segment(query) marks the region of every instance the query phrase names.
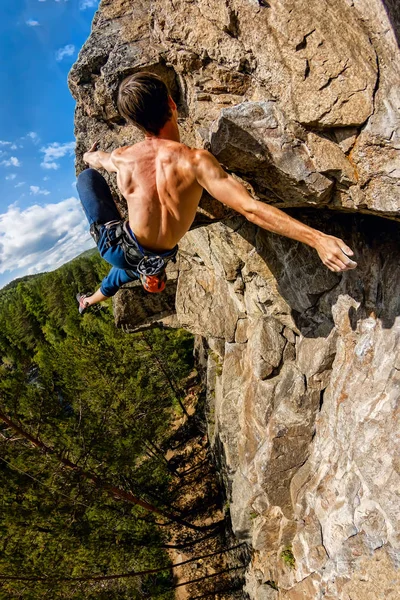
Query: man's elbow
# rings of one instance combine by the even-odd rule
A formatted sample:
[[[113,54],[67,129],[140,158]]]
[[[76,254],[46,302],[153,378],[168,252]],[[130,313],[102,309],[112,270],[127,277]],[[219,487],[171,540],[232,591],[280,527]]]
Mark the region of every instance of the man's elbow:
[[[257,223],[258,219],[258,212],[257,205],[256,201],[252,200],[253,201],[247,202],[242,206],[240,211],[239,212],[245,217],[247,221],[254,224]]]

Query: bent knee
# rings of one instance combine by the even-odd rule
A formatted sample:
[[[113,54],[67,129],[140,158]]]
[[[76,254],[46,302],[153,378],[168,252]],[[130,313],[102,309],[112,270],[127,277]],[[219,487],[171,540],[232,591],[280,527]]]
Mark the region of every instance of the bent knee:
[[[98,176],[103,177],[95,169],[91,168],[87,168],[80,173],[77,179],[77,184],[78,184],[92,180],[97,178],[95,177]]]
[[[102,174],[95,169],[91,168],[87,168],[80,173],[77,179],[77,189],[81,188],[82,189],[86,188],[93,189],[103,189],[104,186],[108,187],[107,183]]]

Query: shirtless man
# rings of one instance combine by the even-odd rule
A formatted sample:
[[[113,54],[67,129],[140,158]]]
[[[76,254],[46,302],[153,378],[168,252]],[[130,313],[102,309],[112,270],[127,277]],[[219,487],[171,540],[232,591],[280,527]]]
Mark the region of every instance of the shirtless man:
[[[152,73],[135,73],[123,81],[119,87],[118,106],[121,116],[141,129],[145,136],[144,141],[109,152],[97,151],[97,143],[83,156],[84,161],[91,167],[80,174],[76,185],[100,253],[113,267],[99,289],[92,295],[79,297],[80,311],[115,294],[121,285],[138,277],[137,265],[144,255],[165,255],[166,259],[176,252],[176,245],[189,229],[194,219],[203,190],[207,190],[215,199],[234,209],[249,221],[267,230],[307,244],[316,250],[321,260],[331,271],[340,272],[355,268],[358,264],[349,258],[354,253],[341,239],[325,234],[299,222],[280,210],[252,198],[243,185],[225,172],[214,157],[207,150],[190,148],[180,142],[177,108],[162,80]],[[117,174],[118,187],[127,202],[129,219],[122,234],[121,219],[104,178],[94,169],[103,169]],[[125,244],[131,244],[133,254],[128,257],[120,237],[125,237]]]

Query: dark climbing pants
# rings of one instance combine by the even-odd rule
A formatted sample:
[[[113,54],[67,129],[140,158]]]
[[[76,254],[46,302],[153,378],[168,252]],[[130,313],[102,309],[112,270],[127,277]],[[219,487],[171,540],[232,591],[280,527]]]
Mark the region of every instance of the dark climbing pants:
[[[132,272],[132,267],[126,261],[123,250],[120,245],[109,245],[116,233],[111,226],[106,229],[105,224],[114,221],[121,222],[121,217],[114,202],[109,186],[102,175],[94,169],[89,168],[80,173],[77,183],[77,190],[86,216],[90,226],[95,224],[98,235],[97,246],[100,254],[112,267],[107,276],[103,279],[100,290],[104,296],[113,296],[121,286],[136,279]]]

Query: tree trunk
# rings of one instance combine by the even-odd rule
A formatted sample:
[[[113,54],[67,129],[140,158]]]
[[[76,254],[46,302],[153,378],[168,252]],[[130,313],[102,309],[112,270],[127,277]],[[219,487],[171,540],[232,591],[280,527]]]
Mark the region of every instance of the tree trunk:
[[[172,468],[169,462],[166,458],[162,450],[155,445],[150,439],[142,438],[146,447],[149,453],[152,457],[162,461],[166,466],[170,473],[171,473],[176,477],[180,478],[181,476],[177,470]]]
[[[6,415],[0,411],[0,419],[20,435],[34,446],[40,449],[46,454],[50,454],[54,456],[59,460],[61,464],[77,473],[100,489],[102,489],[112,496],[126,501],[139,506],[148,511],[159,515],[167,519],[194,530],[199,531],[203,531],[209,527],[202,527],[194,525],[154,506],[126,491],[103,480],[94,473],[86,471],[76,464],[55,451],[55,450],[30,434],[15,423]]]
[[[158,573],[176,568],[192,562],[218,555],[238,548],[244,545],[244,542],[233,547],[221,551],[215,552],[185,560],[185,561],[167,566],[137,572],[133,571],[126,573],[110,575],[98,576],[64,577],[54,577],[14,576],[0,575],[0,581],[42,582],[68,582],[101,581],[137,577],[145,575]],[[213,575],[203,577],[199,580],[215,576],[233,569],[242,568],[242,566],[234,567]],[[176,587],[186,584],[178,584]]]

